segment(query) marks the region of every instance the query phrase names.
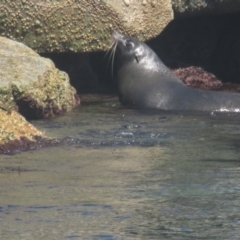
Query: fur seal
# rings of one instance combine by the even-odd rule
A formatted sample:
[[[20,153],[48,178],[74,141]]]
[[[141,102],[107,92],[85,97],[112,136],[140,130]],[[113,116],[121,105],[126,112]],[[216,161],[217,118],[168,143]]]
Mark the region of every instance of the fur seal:
[[[217,111],[240,112],[240,94],[236,93],[211,91],[191,88],[187,86],[167,68],[153,50],[144,43],[139,41],[135,38],[124,35],[114,30],[112,34],[113,41],[112,48],[118,59],[117,81],[118,87],[118,94],[120,102],[124,105],[129,105],[138,108],[149,109],[195,111]]]

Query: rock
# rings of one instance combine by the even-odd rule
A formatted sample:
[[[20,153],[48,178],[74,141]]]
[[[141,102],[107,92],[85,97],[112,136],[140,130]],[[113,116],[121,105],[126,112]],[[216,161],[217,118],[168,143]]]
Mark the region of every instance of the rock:
[[[187,86],[194,88],[198,88],[206,90],[226,91],[231,92],[240,92],[240,86],[239,84],[229,83],[222,83],[216,76],[211,73],[206,71],[199,67],[193,66],[189,67],[183,68],[173,69],[174,74],[178,76]]]
[[[180,17],[193,16],[207,14],[213,14],[232,13],[239,12],[240,10],[240,0],[234,0],[236,1],[230,0],[174,0],[172,1],[174,12],[175,10],[175,17]]]
[[[142,41],[158,35],[161,31],[173,18],[173,12],[170,0],[110,0],[70,0],[66,1],[48,0],[18,0],[14,1],[4,0],[0,0],[0,35],[22,42],[38,52],[69,52],[67,51],[80,52],[106,50],[109,45],[110,33],[114,28],[126,34],[138,36]]]
[[[199,88],[207,90],[217,90],[223,86],[222,82],[217,79],[214,75],[203,70],[202,68],[198,67],[190,66],[192,67],[180,68],[173,70],[173,71],[187,86],[195,88]]]
[[[45,138],[42,132],[38,130],[26,121],[24,117],[21,116],[18,112],[14,111],[7,111],[3,109],[0,106],[0,153],[11,153],[12,151],[16,151],[17,149],[21,149],[25,148],[26,149],[31,147],[31,145],[34,145],[37,140]]]
[[[236,92],[240,93],[240,86],[239,84],[229,83],[225,83],[217,90],[224,91]]]
[[[48,59],[41,57],[31,49],[20,43],[1,37],[0,38],[0,88],[0,107],[8,110],[17,109],[24,116],[29,119],[34,119],[51,117],[70,110],[80,102],[75,90],[70,84],[67,74],[56,69],[52,61]]]

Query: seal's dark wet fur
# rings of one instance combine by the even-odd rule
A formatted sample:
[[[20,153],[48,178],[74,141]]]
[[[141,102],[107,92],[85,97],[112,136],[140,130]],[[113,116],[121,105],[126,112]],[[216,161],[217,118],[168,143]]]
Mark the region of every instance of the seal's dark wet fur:
[[[139,108],[171,110],[207,111],[240,111],[240,94],[236,93],[219,92],[196,89],[188,87],[166,67],[153,50],[144,43],[139,41],[135,38],[121,34],[116,31],[113,31],[112,36],[118,59],[117,77],[119,97],[120,102],[125,105],[130,105]]]

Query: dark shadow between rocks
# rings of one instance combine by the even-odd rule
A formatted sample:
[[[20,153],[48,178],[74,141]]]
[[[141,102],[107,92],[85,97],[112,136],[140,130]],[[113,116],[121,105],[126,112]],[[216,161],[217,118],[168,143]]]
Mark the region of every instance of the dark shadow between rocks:
[[[178,19],[171,22],[158,37],[148,42],[148,43],[158,54],[164,63],[169,67],[173,69],[191,67],[195,66],[200,67],[206,71],[212,73],[219,79],[224,82],[228,82],[239,83],[240,75],[240,42],[239,44],[240,32],[239,26],[240,18],[240,13],[233,13],[235,14],[215,15],[207,15],[199,17]]]
[[[111,67],[109,63],[110,61],[109,56],[106,56],[106,52],[93,52],[91,53],[54,53],[42,54],[42,56],[50,58],[60,70],[65,71],[69,76],[71,85],[76,89],[78,93],[111,93],[115,92],[115,86],[111,72]]]

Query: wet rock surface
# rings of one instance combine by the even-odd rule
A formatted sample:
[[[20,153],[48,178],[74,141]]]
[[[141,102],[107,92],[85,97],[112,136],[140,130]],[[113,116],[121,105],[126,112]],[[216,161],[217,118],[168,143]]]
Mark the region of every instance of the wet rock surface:
[[[12,109],[17,108],[20,113],[27,118],[33,119],[50,117],[55,116],[63,112],[71,110],[75,106],[79,104],[79,100],[74,89],[70,84],[67,74],[56,69],[52,61],[48,59],[40,57],[39,55],[29,48],[22,44],[5,38],[0,37],[0,62],[1,66],[0,73],[1,78],[0,87],[0,92],[1,106],[7,109]]]
[[[14,111],[7,112],[7,111],[0,109],[0,153],[4,153],[7,154],[16,151],[24,149],[29,149],[34,145],[35,145],[37,140],[44,139],[45,139],[43,133],[36,128],[25,120],[25,118],[21,116],[18,112]]]

